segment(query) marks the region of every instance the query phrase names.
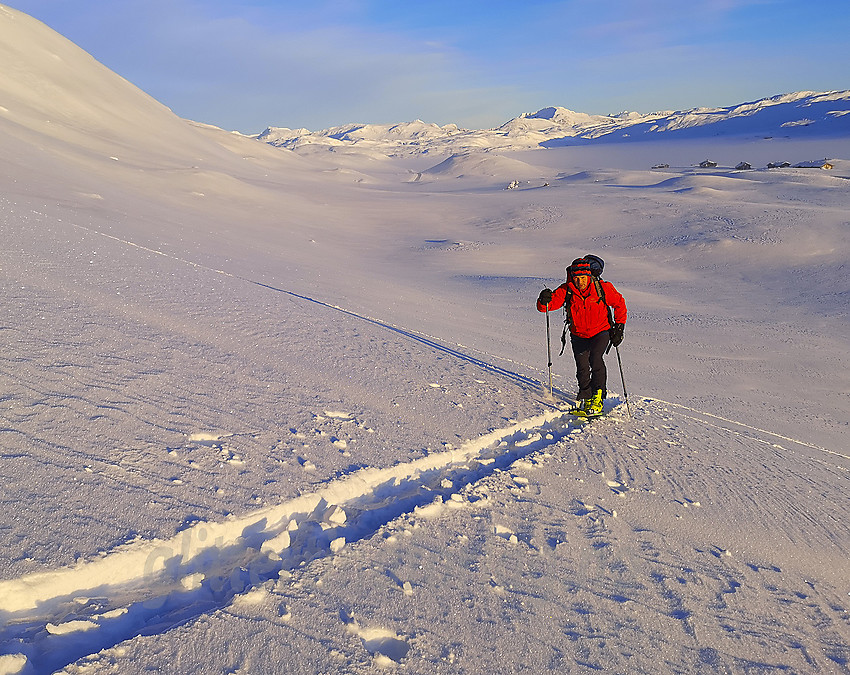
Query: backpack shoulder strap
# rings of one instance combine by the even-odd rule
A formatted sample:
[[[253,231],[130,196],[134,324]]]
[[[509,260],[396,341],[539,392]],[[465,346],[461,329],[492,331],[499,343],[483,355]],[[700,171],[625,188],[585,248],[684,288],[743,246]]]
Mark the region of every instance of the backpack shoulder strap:
[[[605,305],[610,327],[613,329],[615,323],[612,314],[612,310],[605,297],[604,287],[602,285],[601,281],[598,277],[594,276],[593,281],[598,296],[601,302]]]
[[[566,338],[569,327],[572,322],[571,303],[572,291],[567,284],[566,286],[566,293],[563,306],[564,310],[564,326],[561,338],[562,347],[559,356],[563,355],[566,344]]]

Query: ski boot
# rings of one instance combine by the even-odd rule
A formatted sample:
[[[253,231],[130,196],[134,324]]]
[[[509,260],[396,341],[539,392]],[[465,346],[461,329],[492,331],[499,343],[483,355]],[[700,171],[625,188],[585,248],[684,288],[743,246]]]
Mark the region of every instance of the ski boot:
[[[584,413],[587,417],[601,415],[603,412],[603,391],[600,389],[593,393],[593,397],[585,400]]]

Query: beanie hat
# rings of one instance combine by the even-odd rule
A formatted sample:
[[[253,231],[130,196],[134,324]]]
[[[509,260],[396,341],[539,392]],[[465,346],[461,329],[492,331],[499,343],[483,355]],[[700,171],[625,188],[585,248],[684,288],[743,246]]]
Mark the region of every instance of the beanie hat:
[[[573,277],[581,275],[591,275],[591,266],[590,262],[583,258],[574,260],[569,269],[570,275]]]

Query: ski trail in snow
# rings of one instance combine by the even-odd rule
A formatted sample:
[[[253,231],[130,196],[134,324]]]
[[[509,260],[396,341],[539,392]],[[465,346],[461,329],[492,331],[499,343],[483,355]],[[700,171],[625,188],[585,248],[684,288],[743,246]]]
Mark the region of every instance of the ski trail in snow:
[[[644,397],[646,401],[650,401],[676,408],[734,425],[802,446],[811,449],[824,453],[850,460],[850,456],[833,450],[804,441],[786,436],[727,418],[680,404],[661,400],[656,398]],[[677,413],[683,416],[702,423],[706,423],[704,420],[681,413]],[[736,433],[734,430],[726,429],[732,433]]]
[[[209,266],[186,259],[160,250],[155,249],[72,222],[73,227],[107,238],[150,253],[168,258],[197,269],[201,269],[252,284],[330,309],[338,311],[353,317],[393,331],[437,350],[474,364],[485,370],[507,378],[525,386],[530,386],[536,389],[543,388],[541,382],[537,380],[469,355],[459,350],[461,349],[477,353],[490,359],[495,359],[524,369],[528,371],[542,373],[539,369],[505,357],[488,353],[460,343],[454,343],[454,348],[445,346],[443,339],[403,327],[307,296]]]
[[[168,540],[136,541],[74,567],[32,574],[0,583],[0,653],[21,653],[35,672],[52,672],[90,654],[136,636],[160,632],[229,604],[235,597],[316,558],[333,555],[348,543],[373,536],[381,526],[418,508],[462,508],[475,498],[469,492],[477,481],[523,457],[558,443],[583,423],[560,411],[551,411],[489,433],[451,449],[387,468],[364,469],[330,482],[317,491],[222,522],[198,522]]]

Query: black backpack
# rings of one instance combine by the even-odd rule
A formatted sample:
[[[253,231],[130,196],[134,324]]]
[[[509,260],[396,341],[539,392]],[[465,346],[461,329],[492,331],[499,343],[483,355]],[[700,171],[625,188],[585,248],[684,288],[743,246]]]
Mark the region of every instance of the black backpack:
[[[604,266],[604,261],[600,257],[590,254],[584,256],[585,260],[590,263],[592,276],[596,278],[601,278],[602,273]]]

